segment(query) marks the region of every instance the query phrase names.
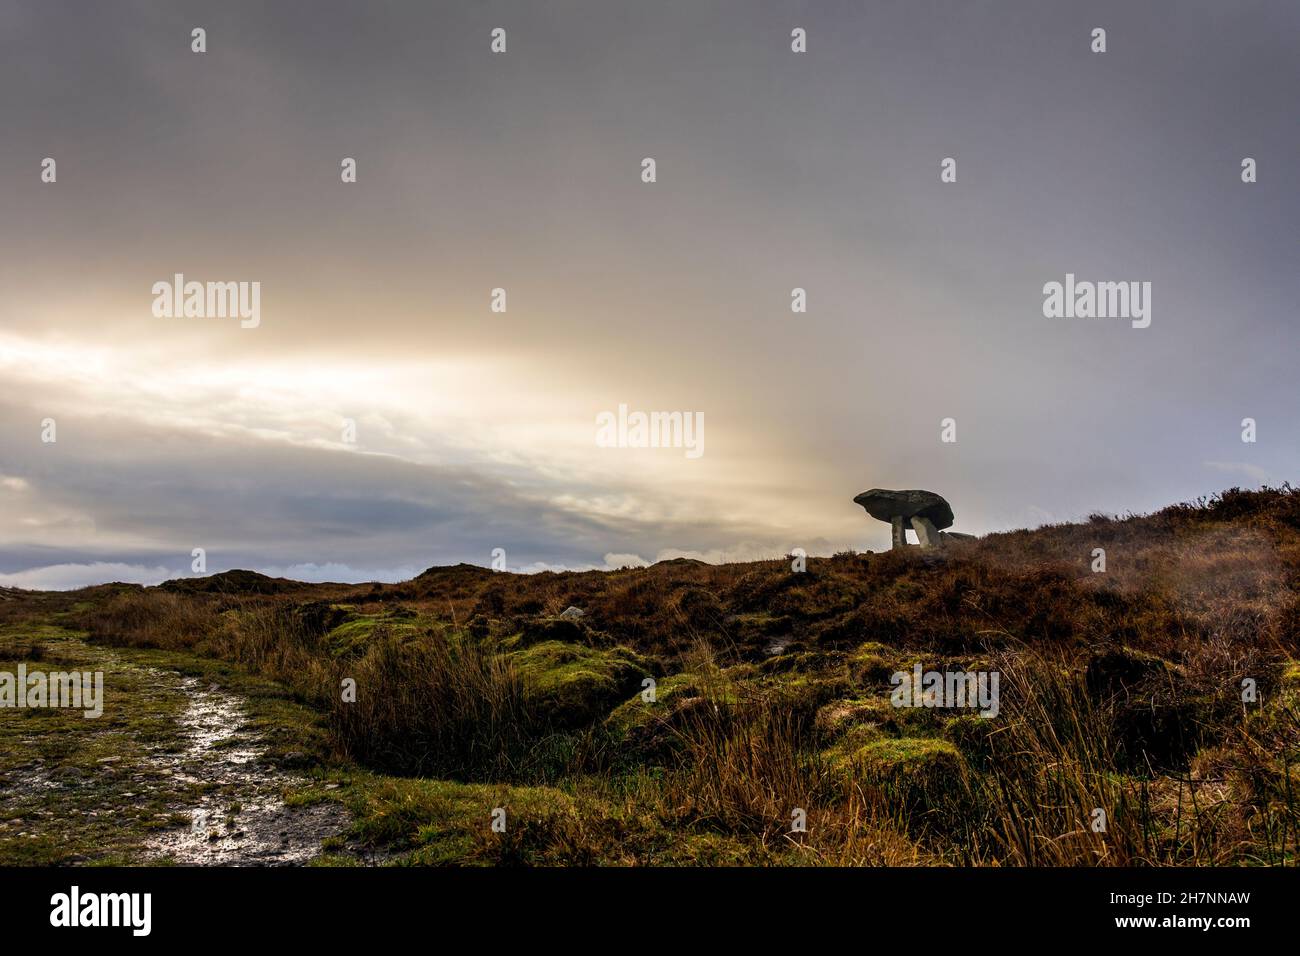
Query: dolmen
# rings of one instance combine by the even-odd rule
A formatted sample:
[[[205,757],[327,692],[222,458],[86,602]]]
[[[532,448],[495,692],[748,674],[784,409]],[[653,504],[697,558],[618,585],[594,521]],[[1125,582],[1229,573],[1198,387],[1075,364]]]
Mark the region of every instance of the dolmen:
[[[908,547],[906,532],[908,525],[915,531],[921,548],[934,548],[955,540],[970,540],[975,536],[956,533],[946,533],[941,530],[953,526],[954,516],[951,507],[943,497],[935,493],[922,490],[900,490],[872,489],[856,496],[853,501],[862,507],[874,518],[892,524],[892,548],[899,549]]]

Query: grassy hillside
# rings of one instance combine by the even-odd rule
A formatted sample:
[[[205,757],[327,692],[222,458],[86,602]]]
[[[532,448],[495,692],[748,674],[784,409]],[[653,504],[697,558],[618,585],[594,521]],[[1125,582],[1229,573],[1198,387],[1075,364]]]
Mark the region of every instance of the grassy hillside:
[[[718,566],[680,560],[615,572],[511,575],[465,565],[433,569],[401,585],[303,585],[239,571],[145,588],[113,584],[66,595],[14,595],[0,603],[0,626],[61,623],[99,646],[157,650],[225,664],[274,685],[319,716],[326,732],[303,750],[314,780],[294,800],[343,802],[356,816],[348,841],[416,863],[829,863],[1070,865],[1295,863],[1300,816],[1300,493],[1282,490],[1238,491],[1140,516],[994,535],[937,552],[841,554],[793,571],[789,560]],[[985,719],[969,709],[893,707],[891,674],[925,670],[997,672],[1001,681],[998,714]],[[491,812],[506,809],[506,832],[491,830]],[[560,617],[572,605],[585,612],[577,621]],[[1253,682],[1257,697],[1243,700],[1243,682]],[[353,860],[341,843],[331,861]]]

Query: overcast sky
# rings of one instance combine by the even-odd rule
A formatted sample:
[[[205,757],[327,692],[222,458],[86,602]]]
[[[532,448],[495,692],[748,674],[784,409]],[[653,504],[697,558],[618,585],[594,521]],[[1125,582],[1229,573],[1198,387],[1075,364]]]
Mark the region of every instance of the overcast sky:
[[[1295,480],[1300,473],[1297,223],[1300,219],[1300,5],[1290,2],[1037,2],[397,2],[99,3],[7,0],[0,16],[0,584],[48,588],[189,574],[192,548],[205,548],[209,571],[241,566],[308,579],[402,579],[436,563],[487,563],[500,547],[511,569],[602,566],[687,554],[717,560],[888,547],[890,531],[851,502],[865,488],[927,488],[949,498],[959,531],[976,533],[1156,507],[1228,487]],[[243,329],[235,318],[156,318],[152,285],[180,273],[193,280],[261,282],[260,326]],[[1116,318],[1044,318],[1043,286],[1073,273],[1079,280],[1151,282],[1151,326]],[[595,416],[618,409],[702,412],[705,451],[597,447]],[[807,313],[791,312],[792,288],[807,289]],[[1242,158],[1257,160],[1258,182],[1241,182]],[[340,181],[343,158],[356,158],[357,183]],[[191,52],[192,28],[206,29],[207,53]],[[791,52],[793,28],[807,30],[807,53]],[[1091,52],[1093,27],[1106,28],[1106,53]],[[506,29],[506,53],[489,50],[494,27]],[[957,182],[940,182],[944,158],[957,160]],[[504,315],[488,308],[496,287],[508,292]],[[657,182],[642,182],[642,158],[655,158]],[[956,419],[956,442],[941,442],[942,419]],[[44,158],[56,159],[57,182],[41,182]],[[1241,441],[1245,417],[1257,420],[1257,442]]]

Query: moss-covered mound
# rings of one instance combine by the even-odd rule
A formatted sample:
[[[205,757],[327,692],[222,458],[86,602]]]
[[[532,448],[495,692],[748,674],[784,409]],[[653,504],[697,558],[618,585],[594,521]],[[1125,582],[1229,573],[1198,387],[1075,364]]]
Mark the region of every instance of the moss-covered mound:
[[[967,763],[956,747],[947,740],[935,738],[889,737],[869,742],[837,760],[836,768],[854,784],[876,789],[887,803],[924,822],[925,815],[934,815],[936,822],[946,822],[967,809],[970,796]]]
[[[641,682],[652,674],[652,666],[648,661],[625,647],[601,649],[557,641],[545,641],[507,653],[509,661],[523,680],[539,716],[555,728],[577,728],[593,723],[641,688]]]
[[[420,625],[418,618],[413,615],[399,611],[370,614],[347,614],[348,619],[331,629],[324,637],[323,643],[325,650],[335,658],[363,652],[380,634],[387,633],[399,636],[408,636],[418,632]]]
[[[624,757],[654,763],[670,763],[684,745],[684,734],[693,718],[699,715],[703,709],[727,710],[735,701],[730,685],[716,680],[707,683],[691,672],[668,676],[655,682],[653,699],[647,699],[646,691],[639,692],[613,710],[604,723],[605,730],[618,745]]]

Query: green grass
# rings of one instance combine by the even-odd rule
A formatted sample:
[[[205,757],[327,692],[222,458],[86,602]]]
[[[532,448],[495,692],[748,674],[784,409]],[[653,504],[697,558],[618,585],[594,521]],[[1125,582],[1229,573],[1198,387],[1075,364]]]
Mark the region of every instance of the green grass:
[[[164,800],[152,797],[166,781],[155,769],[151,747],[168,748],[176,741],[176,719],[187,705],[183,695],[142,667],[120,664],[113,653],[86,644],[77,634],[49,625],[0,628],[0,668],[12,671],[24,660],[30,669],[105,670],[104,711],[99,719],[85,719],[81,712],[53,708],[0,711],[0,860],[17,865],[46,865],[77,862],[111,864],[133,861],[149,831],[175,823]],[[30,651],[34,644],[40,648],[38,661]]]
[[[72,863],[111,865],[141,862],[145,842],[153,831],[190,822],[168,808],[176,801],[194,803],[207,788],[203,782],[183,782],[166,773],[158,754],[179,752],[184,746],[177,722],[188,701],[171,671],[177,671],[244,697],[251,728],[272,758],[291,766],[327,764],[332,757],[323,715],[297,701],[284,688],[225,663],[170,651],[104,648],[86,643],[83,635],[56,625],[8,625],[0,629],[0,668],[13,672],[22,661],[31,669],[104,671],[104,713],[90,720],[79,711],[51,708],[0,711],[0,861],[14,865],[52,865]],[[245,742],[235,737],[226,746]]]

